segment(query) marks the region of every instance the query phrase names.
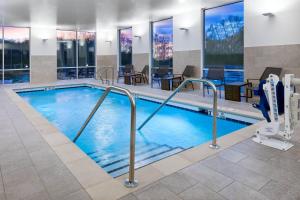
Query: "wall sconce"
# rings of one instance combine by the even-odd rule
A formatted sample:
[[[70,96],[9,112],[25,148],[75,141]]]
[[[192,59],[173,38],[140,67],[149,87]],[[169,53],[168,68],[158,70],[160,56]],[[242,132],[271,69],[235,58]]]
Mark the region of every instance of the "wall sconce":
[[[111,44],[112,44],[112,40],[107,40],[104,42]]]
[[[44,43],[49,40],[47,39],[49,38],[42,38],[42,42]]]
[[[261,15],[268,17],[274,17],[275,15],[273,13],[269,12],[265,13],[264,13]]]
[[[180,28],[179,29],[179,30],[186,31],[186,32],[190,29],[182,27]]]
[[[139,35],[134,35],[135,38],[141,39],[142,37]]]

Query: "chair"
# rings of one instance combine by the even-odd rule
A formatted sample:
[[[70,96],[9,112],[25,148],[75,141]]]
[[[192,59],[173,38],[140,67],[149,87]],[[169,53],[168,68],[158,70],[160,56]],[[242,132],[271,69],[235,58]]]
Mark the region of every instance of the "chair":
[[[167,78],[172,78],[172,76],[170,72],[169,68],[165,67],[158,67],[160,68],[152,69],[153,71],[151,81],[151,87],[153,87],[153,83],[156,82],[160,85],[159,86],[161,85],[161,80]]]
[[[174,76],[172,80],[172,89],[177,88],[185,79],[186,78],[190,78],[195,77],[195,71],[196,67],[195,66],[187,65],[182,74],[174,74]],[[193,90],[194,90],[194,86],[192,82],[190,82],[190,86],[191,85]]]
[[[246,80],[247,85],[246,88],[246,101],[248,101],[248,98],[252,98],[256,94],[258,90],[258,86],[261,81],[265,80],[270,76],[268,75],[273,74],[279,76],[280,76],[282,71],[282,68],[272,67],[266,67],[264,71],[259,79],[255,79],[251,78]],[[256,83],[253,82],[256,81]],[[250,92],[250,96],[249,94]]]
[[[144,84],[148,83],[149,66],[150,65],[145,65],[142,71],[140,72],[134,73],[131,78],[132,78],[132,81],[134,85],[137,83],[141,83],[143,82]]]
[[[128,65],[123,66],[125,67],[120,67],[118,72],[117,83],[119,82],[119,79],[123,77],[124,79],[124,77],[134,73],[134,66],[132,64],[128,64]]]
[[[215,85],[217,89],[220,88],[225,85],[225,78],[224,71],[224,67],[211,67],[207,69],[209,70],[208,71],[206,77],[204,77],[204,79],[212,81]],[[209,94],[209,90],[210,86],[208,84],[204,83],[203,84],[203,96],[205,96],[205,88],[207,89],[207,93]],[[221,90],[219,90],[219,95],[221,99]]]

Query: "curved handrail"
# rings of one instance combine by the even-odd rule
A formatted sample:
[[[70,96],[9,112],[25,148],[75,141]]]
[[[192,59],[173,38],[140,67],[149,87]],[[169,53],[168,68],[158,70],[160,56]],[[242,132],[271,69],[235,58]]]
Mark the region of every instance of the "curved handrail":
[[[191,79],[187,79],[181,83],[177,89],[158,107],[138,128],[138,130],[141,130],[160,110],[163,107],[188,83],[192,82],[196,82],[205,83],[211,86],[213,90],[214,95],[213,108],[213,127],[212,134],[213,136],[212,143],[210,146],[211,148],[218,149],[219,147],[217,144],[217,124],[216,126],[217,120],[217,89],[214,83],[208,80],[202,79],[197,79],[189,78]]]
[[[120,92],[121,92],[127,95],[130,101],[131,107],[131,115],[130,134],[130,151],[129,172],[129,178],[125,180],[125,181],[124,185],[127,187],[132,188],[137,186],[137,179],[136,181],[134,177],[135,175],[135,146],[136,126],[136,104],[134,96],[133,96],[129,90],[120,87],[114,86],[111,86],[107,87],[104,93],[98,101],[90,114],[77,134],[73,141],[75,143],[81,135],[86,127],[89,123],[98,109],[102,104],[105,99],[109,93],[113,90]]]

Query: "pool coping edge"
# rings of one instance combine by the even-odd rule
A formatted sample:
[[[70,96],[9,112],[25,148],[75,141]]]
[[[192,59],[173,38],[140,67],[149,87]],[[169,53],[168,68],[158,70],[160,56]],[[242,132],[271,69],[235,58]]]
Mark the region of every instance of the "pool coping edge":
[[[150,184],[168,175],[180,170],[217,153],[229,147],[253,136],[256,128],[266,121],[262,121],[234,132],[218,138],[218,144],[222,147],[217,150],[213,150],[208,147],[209,142],[184,151],[151,164],[136,170],[136,176],[139,181],[139,188],[128,189],[123,186],[124,179],[127,178],[128,174],[123,175],[115,179],[110,176],[71,141],[53,125],[23,99],[11,88],[5,88],[6,93],[25,115],[27,119],[31,122],[41,135],[70,171],[77,180],[93,199],[117,199],[142,187]],[[83,166],[89,169],[89,171],[78,169]],[[50,134],[55,134],[54,138],[50,139],[49,140]],[[60,142],[56,141],[55,136],[60,140]],[[155,96],[150,96],[153,98],[158,98]],[[105,88],[105,86],[98,85],[101,87]],[[85,85],[93,85],[89,83]],[[84,84],[76,84],[80,86]]]

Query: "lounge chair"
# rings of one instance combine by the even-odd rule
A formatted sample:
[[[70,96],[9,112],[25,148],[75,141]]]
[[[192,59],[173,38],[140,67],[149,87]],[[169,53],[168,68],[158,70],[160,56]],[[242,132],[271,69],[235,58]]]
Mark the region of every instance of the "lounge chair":
[[[185,79],[186,78],[190,78],[195,77],[195,71],[196,67],[195,66],[187,65],[182,74],[176,74],[172,75],[174,76],[172,80],[172,89],[177,88]],[[192,82],[190,82],[190,86],[191,85],[193,90],[194,90],[194,86]]]
[[[136,83],[142,83],[147,84],[148,82],[149,69],[149,65],[145,65],[142,71],[140,72],[135,73],[131,75],[132,82],[135,86]]]
[[[263,73],[259,79],[251,78],[246,80],[247,84],[246,89],[246,101],[248,101],[248,99],[254,97],[252,96],[257,95],[258,87],[260,82],[267,79],[271,73],[272,74],[279,76],[280,76],[282,71],[282,68],[272,67],[266,67]]]
[[[204,79],[212,81],[215,85],[217,89],[222,87],[225,85],[225,78],[224,71],[224,67],[210,67],[209,69],[208,67],[208,72],[206,76],[207,77],[203,77]],[[209,93],[209,89],[211,88],[208,84],[204,83],[203,84],[203,96],[205,96],[205,90],[206,88],[208,95]],[[219,89],[219,95],[221,99],[221,90]]]
[[[117,82],[119,82],[119,79],[122,78],[126,78],[124,77],[130,75],[134,73],[134,66],[131,64],[129,64],[123,67],[120,67],[118,73]]]

